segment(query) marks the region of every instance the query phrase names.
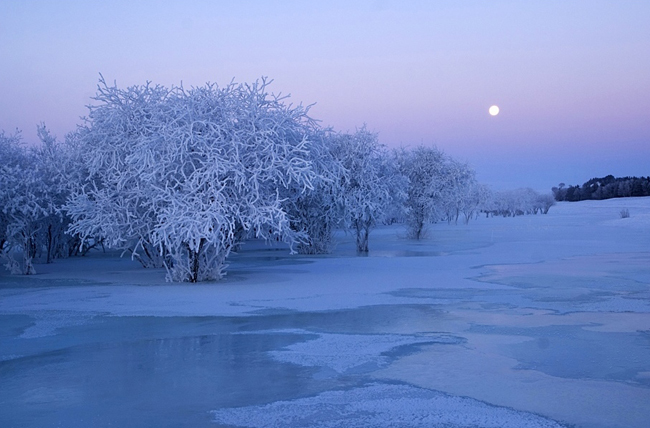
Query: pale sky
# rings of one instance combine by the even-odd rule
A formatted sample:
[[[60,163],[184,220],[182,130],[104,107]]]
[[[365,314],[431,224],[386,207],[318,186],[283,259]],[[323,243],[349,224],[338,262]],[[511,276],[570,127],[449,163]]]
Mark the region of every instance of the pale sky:
[[[543,191],[560,182],[577,185],[599,175],[650,175],[650,0],[408,1],[139,1],[51,1],[1,0],[0,5],[0,128],[8,132],[21,128],[26,144],[36,142],[36,125],[42,121],[60,138],[75,128],[95,92],[99,73],[122,88],[151,81],[168,86],[252,81],[266,75],[274,80],[270,90],[290,94],[292,103],[315,104],[310,115],[337,130],[352,131],[366,123],[388,147],[432,145],[474,166],[480,180],[498,190],[527,186]],[[499,115],[491,118],[487,110],[494,103],[502,109]]]

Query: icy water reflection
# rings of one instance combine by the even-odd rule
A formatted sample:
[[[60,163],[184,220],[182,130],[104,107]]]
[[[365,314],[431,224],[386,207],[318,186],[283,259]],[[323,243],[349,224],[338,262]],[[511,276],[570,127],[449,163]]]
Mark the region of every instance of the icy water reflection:
[[[35,315],[0,315],[0,427],[64,427],[111,426],[127,427],[276,426],[367,426],[385,421],[396,426],[560,427],[564,425],[546,417],[504,406],[493,406],[461,394],[451,395],[375,375],[400,360],[437,351],[437,356],[414,371],[433,368],[448,360],[445,355],[465,355],[477,346],[465,337],[523,337],[497,346],[504,355],[519,362],[515,370],[542,372],[559,379],[596,379],[648,388],[647,365],[650,343],[648,332],[609,333],[589,330],[591,325],[510,326],[463,321],[438,305],[424,304],[370,306],[347,310],[312,312],[265,310],[249,316],[231,317],[120,317],[41,310]],[[410,289],[403,293],[426,300],[433,296]],[[486,310],[476,314],[491,317],[495,313]]]
[[[75,336],[76,344],[55,349],[44,348],[42,352],[0,363],[2,386],[0,402],[3,426],[70,426],[200,426],[209,424],[208,411],[218,407],[263,402],[290,397],[298,391],[309,394],[329,385],[317,385],[311,380],[310,369],[273,361],[265,353],[302,339],[298,335],[277,333],[254,338],[217,332],[208,333],[214,320],[196,319],[121,318],[99,320],[89,326],[68,328],[60,334],[65,344],[67,337]],[[47,347],[49,340],[40,340]],[[181,326],[171,325],[180,321]]]
[[[518,369],[527,370],[537,370],[557,377],[579,379],[596,379],[625,382],[650,387],[650,379],[641,375],[647,370],[650,356],[650,332],[615,333],[590,331],[583,326],[551,326],[532,328],[499,327],[479,325],[471,327],[470,332],[506,335],[520,335],[530,337],[531,340],[507,346],[505,354],[520,362]]]
[[[312,365],[295,364],[295,354],[283,354],[284,350],[320,338],[315,332],[345,334],[365,334],[371,342],[385,343],[376,350],[377,357],[390,360],[415,351],[408,336],[392,335],[376,340],[372,335],[379,331],[399,330],[402,322],[417,325],[433,325],[441,313],[421,306],[387,306],[323,313],[280,313],[243,317],[115,317],[99,316],[82,318],[55,313],[37,318],[25,315],[5,315],[0,317],[0,379],[0,425],[13,427],[164,426],[214,426],[210,411],[222,408],[256,405],[314,395],[332,389],[350,388],[364,384],[363,373],[377,367],[372,355],[366,355],[365,370],[352,370],[344,376],[334,373],[325,377],[318,362]],[[454,338],[426,336],[415,341],[422,343],[458,343]]]

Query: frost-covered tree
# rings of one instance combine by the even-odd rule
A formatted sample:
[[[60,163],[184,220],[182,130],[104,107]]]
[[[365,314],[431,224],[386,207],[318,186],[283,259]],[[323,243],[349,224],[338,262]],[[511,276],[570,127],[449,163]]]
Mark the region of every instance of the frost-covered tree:
[[[448,222],[452,222],[457,223],[460,214],[463,213],[465,218],[465,223],[468,223],[474,211],[480,202],[480,188],[475,176],[475,172],[469,165],[447,157],[444,162],[444,167],[440,178],[442,186],[441,207]]]
[[[0,255],[6,267],[14,273],[19,273],[20,269],[16,261],[11,257],[12,237],[10,226],[13,220],[14,210],[14,199],[17,195],[19,188],[20,177],[22,176],[25,165],[25,151],[21,144],[20,135],[17,131],[14,135],[7,135],[3,130],[0,134],[0,158],[3,160],[0,163]]]
[[[34,259],[42,255],[45,262],[50,263],[56,258],[67,257],[73,244],[73,238],[65,233],[69,223],[69,219],[62,210],[67,198],[79,182],[75,179],[77,167],[71,163],[73,150],[58,142],[42,123],[36,129],[41,142],[40,146],[29,148],[23,147],[19,133],[9,137],[3,133],[0,137],[0,154],[4,162],[0,174],[0,203],[2,207],[0,215],[0,248],[7,267],[14,273],[35,274]],[[10,254],[18,251],[22,252],[22,264],[15,261]]]
[[[402,149],[396,153],[396,162],[400,171],[408,180],[405,203],[406,211],[405,217],[409,237],[419,240],[423,237],[427,223],[441,219],[444,215],[443,203],[446,190],[446,157],[441,151],[434,147],[419,146],[411,150]]]
[[[38,173],[35,163],[34,153],[23,147],[19,132],[12,135],[5,135],[4,130],[0,135],[0,157],[3,161],[0,167],[0,205],[2,212],[0,216],[0,253],[5,263],[5,267],[13,273],[22,273],[27,275],[36,273],[33,263],[39,248],[38,238],[43,226],[43,219],[51,213],[51,206],[46,188]],[[22,251],[22,264],[17,262],[11,255],[14,250]]]
[[[399,179],[397,171],[393,168],[388,155],[384,148],[379,144],[377,135],[368,131],[365,126],[351,134],[341,134],[334,141],[336,157],[340,160],[347,173],[341,178],[343,204],[344,208],[344,225],[353,230],[356,235],[356,244],[358,253],[367,253],[370,230],[382,219],[391,205],[396,194],[393,190],[399,187]]]
[[[283,205],[283,196],[290,187],[302,193],[312,189],[317,176],[309,160],[315,124],[308,116],[308,107],[286,105],[283,97],[267,94],[267,79],[250,84],[230,84],[224,87],[211,84],[186,90],[181,87],[168,88],[149,84],[122,89],[107,85],[102,78],[85,124],[78,129],[76,136],[89,177],[83,188],[72,197],[67,208],[74,221],[70,230],[83,236],[102,237],[112,246],[131,250],[137,258],[149,252],[152,259],[162,260],[167,268],[169,280],[193,282],[220,278],[224,273],[226,258],[239,238],[249,233],[265,239],[280,239],[294,244],[301,234],[290,227],[290,219]]]
[[[463,214],[465,224],[468,224],[472,217],[478,218],[481,210],[490,197],[491,193],[489,189],[486,185],[473,181],[465,188],[466,192],[465,197],[461,211]]]
[[[552,194],[542,194],[538,196],[537,201],[536,201],[540,211],[543,214],[547,214],[551,207],[555,205],[556,205],[555,199]]]
[[[63,208],[68,198],[81,182],[80,175],[83,171],[76,159],[75,147],[66,142],[62,144],[51,134],[43,123],[37,127],[38,136],[41,141],[41,146],[33,149],[33,167],[37,173],[40,184],[44,190],[41,196],[41,205],[47,214],[41,221],[39,236],[39,245],[44,252],[46,263],[51,263],[54,259],[67,257],[75,253],[78,244],[73,236],[66,233],[70,223],[70,219],[65,213]]]
[[[329,129],[315,131],[311,138],[312,142],[309,159],[315,174],[311,189],[305,190],[295,185],[290,187],[286,191],[283,204],[290,218],[291,228],[301,235],[295,247],[300,254],[326,254],[331,252],[334,246],[333,237],[333,230],[342,223],[344,208],[344,189],[341,184],[346,179],[347,171],[335,154],[335,144],[338,134]]]

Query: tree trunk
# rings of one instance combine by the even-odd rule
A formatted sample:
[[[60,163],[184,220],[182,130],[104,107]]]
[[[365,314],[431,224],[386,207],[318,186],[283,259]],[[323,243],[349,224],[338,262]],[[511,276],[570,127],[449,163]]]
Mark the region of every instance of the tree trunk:
[[[357,252],[361,254],[368,253],[369,251],[368,245],[369,233],[369,226],[367,223],[360,220],[355,221],[356,235]]]
[[[195,283],[199,281],[200,261],[200,257],[205,240],[201,239],[198,250],[196,251],[191,250],[189,244],[186,244],[188,253],[189,260],[190,274],[190,279],[189,277],[190,282]]]
[[[23,274],[26,275],[32,275],[36,273],[35,269],[32,262],[36,254],[37,247],[35,238],[28,234],[24,236],[23,261],[24,261]]]

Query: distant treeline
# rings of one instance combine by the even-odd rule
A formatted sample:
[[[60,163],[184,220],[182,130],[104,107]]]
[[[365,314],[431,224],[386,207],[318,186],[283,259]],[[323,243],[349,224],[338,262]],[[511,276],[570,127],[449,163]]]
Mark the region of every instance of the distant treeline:
[[[646,177],[627,177],[617,178],[611,175],[601,178],[594,178],[586,182],[581,186],[566,186],[563,182],[556,187],[551,188],[556,201],[567,201],[598,200],[625,197],[650,196],[650,176]]]

